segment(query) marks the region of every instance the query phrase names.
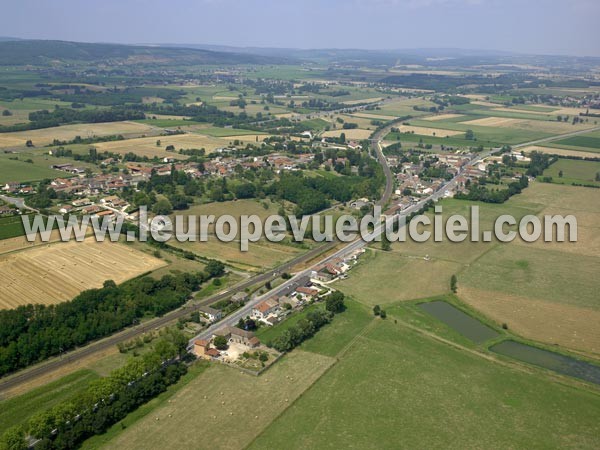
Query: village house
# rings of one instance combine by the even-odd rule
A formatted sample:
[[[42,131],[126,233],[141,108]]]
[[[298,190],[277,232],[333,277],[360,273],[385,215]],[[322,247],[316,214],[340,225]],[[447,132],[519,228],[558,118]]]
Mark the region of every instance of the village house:
[[[265,319],[271,314],[275,313],[279,307],[279,304],[277,300],[273,298],[268,299],[261,302],[252,309],[252,315],[260,320]]]
[[[245,303],[248,299],[249,298],[248,294],[242,291],[236,293],[231,297],[231,301],[234,303]]]
[[[306,298],[312,299],[318,296],[319,292],[318,288],[302,286],[304,287],[297,287],[296,292]]]
[[[0,215],[11,215],[16,213],[17,211],[16,209],[3,205],[5,206],[0,206]]]
[[[73,212],[74,208],[72,205],[64,205],[59,209],[59,213],[62,214],[68,214],[72,212]]]
[[[260,340],[255,336],[253,332],[242,330],[236,327],[226,326],[214,332],[213,337],[221,336],[226,338],[230,343],[240,344],[245,345],[249,347],[254,348],[260,345]]]
[[[222,311],[218,309],[213,308],[209,306],[201,306],[203,307],[199,308],[199,312],[205,316],[210,322],[214,322],[220,320],[222,317]]]

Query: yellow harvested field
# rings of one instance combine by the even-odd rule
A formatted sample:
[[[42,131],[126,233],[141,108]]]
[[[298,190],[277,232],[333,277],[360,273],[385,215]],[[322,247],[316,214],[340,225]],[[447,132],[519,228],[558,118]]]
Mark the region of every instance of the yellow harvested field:
[[[422,120],[434,121],[438,121],[443,120],[456,118],[465,116],[462,114],[456,114],[448,113],[446,114],[441,114],[433,116],[425,117],[422,118]]]
[[[164,261],[119,243],[109,242],[100,243],[87,238],[84,242],[74,242],[40,245],[33,248],[0,256],[0,271],[3,275],[3,288],[0,293],[0,308],[12,308],[30,303],[54,304],[71,299],[83,290],[101,287],[106,280],[112,280],[119,283],[165,265]]]
[[[250,134],[246,135],[235,135],[219,138],[227,144],[236,140],[242,141],[245,143],[252,143],[256,144],[256,142],[261,142],[269,136],[265,134]]]
[[[573,124],[569,122],[548,121],[532,120],[521,120],[514,124],[514,128],[526,130],[531,130],[545,132],[553,134],[565,134],[570,132],[583,130],[595,127],[593,122]]]
[[[284,357],[259,377],[251,376],[221,364],[213,364],[165,403],[112,438],[103,448],[118,448],[126,450],[155,448],[190,449],[240,449],[245,448],[315,382],[336,360],[332,358],[296,349]]]
[[[164,99],[159,97],[158,97],[148,96],[150,97],[144,97],[142,98],[142,102],[143,104],[162,103],[164,102]]]
[[[25,236],[16,237],[0,240],[0,254],[8,253],[34,247],[38,245],[47,245],[47,243],[42,242],[38,236],[36,236],[36,240],[33,242],[28,242]],[[59,231],[55,229],[52,232],[48,241],[51,242],[55,242],[59,240],[60,236]]]
[[[477,101],[472,101],[471,104],[476,105],[482,106],[495,108],[497,110],[502,110],[502,108],[498,108],[498,103],[493,103],[488,101],[482,100],[475,100]]]
[[[571,305],[555,303],[529,297],[520,297],[496,291],[489,291],[465,286],[461,286],[459,295],[461,299],[482,313],[492,318],[499,323],[507,323],[511,330],[522,336],[544,342],[548,344],[556,344],[573,349],[596,354],[600,354],[600,312],[586,308]]]
[[[543,153],[554,154],[564,156],[591,157],[594,157],[594,153],[590,152],[571,150],[557,148],[547,147],[535,145],[531,145],[518,150],[527,153],[534,151],[542,152]]]
[[[586,113],[585,109],[583,109],[566,107],[551,112],[548,114],[555,115],[564,115],[577,116],[581,113]]]
[[[445,137],[450,136],[454,136],[464,134],[464,132],[460,131],[441,129],[425,127],[406,125],[401,125],[398,127],[402,133],[412,133],[420,135],[429,136]]]
[[[521,119],[510,118],[498,117],[486,117],[484,118],[476,119],[468,121],[462,122],[463,124],[468,125],[484,126],[499,127],[510,127],[524,120]]]
[[[84,138],[96,136],[104,136],[120,134],[124,136],[131,135],[140,135],[151,132],[153,128],[147,125],[134,122],[112,122],[108,123],[67,125],[56,127],[18,132],[0,133],[0,147],[8,147],[25,146],[26,140],[31,140],[35,146],[42,146],[52,143],[54,139],[63,140],[71,140],[78,136]]]
[[[529,110],[514,108],[498,107],[493,109],[494,111],[498,111],[520,113],[542,115],[552,116],[561,115],[577,116],[581,113],[585,113],[585,110],[576,108],[567,107],[555,110],[541,111],[537,111],[533,112]],[[546,105],[532,105],[535,106],[548,106]],[[492,105],[497,106],[496,103]]]
[[[184,159],[188,157],[178,154],[179,149],[197,149],[204,148],[207,152],[211,152],[218,148],[225,147],[231,142],[236,139],[248,143],[256,143],[256,135],[249,135],[219,138],[195,133],[187,133],[178,135],[154,137],[131,139],[123,141],[119,141],[107,142],[95,144],[95,147],[100,151],[108,151],[123,154],[131,152],[143,156],[153,157],[156,156],[161,158],[168,157],[179,159]],[[165,147],[172,144],[175,148],[175,152],[166,152]],[[259,142],[267,136],[265,135],[258,135]],[[161,141],[160,148],[156,144],[157,140]]]
[[[371,103],[380,101],[383,99],[380,97],[375,97],[373,98],[368,98],[364,99],[352,100],[341,102],[344,104],[349,105],[353,105],[363,103]]]
[[[358,139],[356,140],[364,139],[368,139],[373,131],[364,129],[356,128],[358,129],[348,129],[344,130],[344,129],[333,130],[323,133],[322,137],[339,137],[343,132],[347,139]]]
[[[392,116],[380,114],[358,113],[354,113],[350,115],[353,117],[375,120],[379,119],[380,120],[394,120],[398,118],[396,116]]]

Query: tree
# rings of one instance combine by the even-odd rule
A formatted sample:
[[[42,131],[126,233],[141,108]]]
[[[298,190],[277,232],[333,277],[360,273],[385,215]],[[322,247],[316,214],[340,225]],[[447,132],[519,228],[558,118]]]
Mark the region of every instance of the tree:
[[[34,147],[34,145],[32,141],[33,140],[27,140],[26,143],[26,147]]]
[[[223,263],[219,261],[215,260],[210,260],[207,264],[205,268],[205,272],[210,278],[223,276],[225,272],[225,267]]]
[[[381,312],[381,309],[379,305],[375,305],[373,308],[373,312],[375,316],[379,316]]]
[[[214,338],[213,343],[218,350],[226,350],[228,347],[228,342],[226,337],[222,336],[218,336]]]
[[[172,213],[173,211],[173,207],[171,203],[168,199],[164,198],[161,198],[152,208],[152,212],[153,212],[158,215],[167,215]]]
[[[474,134],[473,130],[469,129],[465,131],[465,139],[470,140],[474,140],[475,137]]]
[[[388,316],[387,315],[386,311],[382,309],[379,314],[382,319],[384,319]]]
[[[8,429],[4,432],[0,438],[0,450],[26,450],[28,446],[25,439],[25,432],[22,426],[15,426]]]
[[[559,178],[562,178],[563,176],[563,172],[561,169],[558,174]]]
[[[156,146],[159,147],[161,146],[161,140],[157,140],[156,142]]]
[[[600,172],[597,172],[595,176],[595,181],[600,181]]]
[[[453,274],[451,277],[450,284],[451,289],[453,293],[456,293],[457,291],[457,279],[456,275]]]
[[[341,133],[340,136],[340,141],[341,143],[345,143],[346,141],[346,137],[345,133]]]
[[[334,313],[339,313],[345,311],[344,296],[343,292],[336,291],[331,293],[331,294],[327,296],[326,305],[326,310]]]
[[[391,249],[391,244],[387,236],[387,233],[383,233],[381,245],[382,250],[386,251],[390,251]]]
[[[7,116],[12,116],[12,114],[10,110],[6,109],[4,111],[3,109],[2,115],[6,117]]]

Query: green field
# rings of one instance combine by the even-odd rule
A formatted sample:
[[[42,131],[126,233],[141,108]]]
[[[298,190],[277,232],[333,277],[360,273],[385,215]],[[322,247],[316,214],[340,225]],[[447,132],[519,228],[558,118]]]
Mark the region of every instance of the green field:
[[[382,321],[358,338],[341,360],[254,441],[250,448],[477,448],[481,447],[508,448],[597,447],[600,443],[600,424],[596,419],[600,413],[600,396],[595,393],[558,384],[537,373],[528,373],[489,361],[479,356],[449,346],[388,320]]]
[[[263,134],[263,133],[244,129],[228,128],[210,127],[208,128],[202,128],[197,130],[198,133],[207,135],[215,137],[230,137],[246,135]]]
[[[600,172],[600,162],[594,161],[559,159],[558,161],[552,164],[549,168],[545,170],[543,176],[545,177],[549,176],[552,177],[554,183],[567,184],[577,183],[580,184],[590,184],[600,186],[600,181],[596,181],[596,177]],[[559,176],[560,172],[562,172],[562,176]]]
[[[162,128],[180,127],[181,126],[196,125],[199,123],[188,120],[180,119],[144,119],[142,120],[136,120],[135,122],[157,127]]]
[[[302,343],[300,349],[317,353],[328,356],[334,356],[352,340],[358,332],[364,328],[372,319],[370,309],[358,302],[347,297],[345,301],[346,306],[346,310],[342,313],[335,315],[332,323],[322,328],[310,339]],[[272,327],[264,327],[259,329],[256,334],[262,342],[268,342],[281,334],[285,330],[294,325],[308,314],[311,310],[324,308],[324,303],[311,305],[300,312],[295,314],[283,322]]]
[[[575,147],[584,147],[598,151],[600,151],[600,137],[588,136],[583,135],[579,135],[556,141],[554,141],[555,144],[568,146]]]
[[[18,215],[14,215],[16,216],[0,217],[0,239],[6,239],[24,235],[25,231],[23,227],[22,216]]]
[[[11,182],[18,182],[23,183],[37,181],[47,178],[51,178],[64,177],[70,175],[63,172],[51,169],[49,168],[51,162],[46,163],[49,165],[45,166],[41,164],[23,162],[23,160],[13,160],[3,156],[0,160],[0,184]],[[23,159],[28,159],[25,157],[20,157]]]
[[[30,417],[40,411],[46,410],[86,389],[89,383],[100,377],[94,371],[85,369],[86,370],[79,370],[58,380],[19,396],[6,400],[0,402],[0,430],[4,430],[12,426],[23,423]]]

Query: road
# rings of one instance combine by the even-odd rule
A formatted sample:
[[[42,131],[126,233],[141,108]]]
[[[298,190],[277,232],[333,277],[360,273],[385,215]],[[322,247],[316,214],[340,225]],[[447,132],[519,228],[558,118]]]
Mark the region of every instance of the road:
[[[67,365],[78,359],[83,358],[139,336],[152,329],[164,326],[170,322],[186,316],[202,307],[227,298],[236,292],[260,283],[264,283],[280,275],[295,266],[309,261],[334,248],[340,242],[332,241],[315,248],[273,269],[240,282],[221,292],[192,305],[186,306],[140,325],[129,328],[121,332],[68,353],[63,356],[24,370],[0,380],[0,394],[9,389]],[[445,190],[453,187],[460,173],[430,196],[407,208],[399,214],[392,217],[384,224],[378,225],[366,240],[358,239],[346,245],[341,249],[296,275],[265,295],[253,298],[242,308],[201,333],[190,341],[208,336],[217,329],[225,325],[235,325],[241,318],[249,314],[253,306],[269,296],[278,295],[288,289],[292,289],[314,268],[335,259],[343,257],[366,246],[368,239],[380,235],[385,227],[389,228],[400,215],[407,215],[419,210],[427,201],[440,199]],[[388,202],[392,195],[394,184],[393,175],[383,155],[381,142],[391,125],[374,134],[372,142],[375,146],[377,157],[384,170],[386,178],[386,186],[379,202],[382,206]],[[600,130],[600,127],[573,132],[562,135],[528,142],[513,146],[513,149],[524,147],[593,131]],[[467,164],[472,166],[501,149],[497,148],[478,155]]]
[[[26,209],[34,212],[39,213],[39,211],[26,205],[24,200],[23,198],[15,197],[11,197],[4,195],[0,195],[0,199],[10,204],[14,204],[17,208],[21,209]]]

